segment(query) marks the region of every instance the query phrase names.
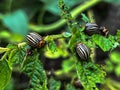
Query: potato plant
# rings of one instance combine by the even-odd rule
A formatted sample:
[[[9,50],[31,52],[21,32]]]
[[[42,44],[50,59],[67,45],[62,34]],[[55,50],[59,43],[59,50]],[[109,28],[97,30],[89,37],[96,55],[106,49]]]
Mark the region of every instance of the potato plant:
[[[89,0],[79,6],[72,11],[63,0],[59,0],[58,6],[61,11],[61,19],[57,22],[49,25],[45,25],[41,24],[41,25],[28,24],[28,17],[23,10],[18,10],[8,15],[0,15],[3,24],[12,32],[12,37],[9,32],[5,31],[1,31],[0,35],[4,37],[8,40],[9,44],[5,47],[0,47],[0,52],[1,56],[0,63],[0,90],[13,90],[12,86],[9,86],[13,84],[12,77],[12,73],[16,71],[25,75],[29,78],[28,82],[26,85],[25,90],[107,90],[105,89],[115,90],[120,89],[119,83],[112,80],[107,77],[107,72],[115,71],[116,75],[120,76],[119,69],[120,65],[119,65],[119,61],[116,57],[120,58],[118,52],[114,52],[110,54],[110,58],[106,61],[106,65],[97,64],[94,58],[95,54],[95,49],[98,48],[105,52],[110,52],[119,46],[120,33],[119,29],[115,36],[110,34],[108,29],[104,26],[98,25],[90,16],[94,14],[90,12],[88,16],[84,13],[81,13],[85,10],[89,7],[103,1],[97,0]],[[45,61],[44,61],[47,57],[53,61],[57,61],[62,60],[61,68],[56,70],[51,67],[48,71],[45,68]],[[58,34],[54,34],[40,35],[41,32],[45,32],[54,30],[67,23],[67,29],[62,32]],[[76,20],[76,18],[79,13],[81,14],[81,21]],[[68,77],[69,81],[64,84],[61,82]],[[118,67],[114,68],[114,63],[118,63]],[[104,0],[107,2],[112,2],[112,0]],[[47,3],[47,1],[42,0],[42,2]],[[29,33],[29,27],[32,30]],[[110,82],[114,82],[113,86]],[[41,23],[41,20],[38,22]],[[48,9],[49,7],[45,8]],[[43,16],[38,16],[41,17]],[[60,63],[55,63],[58,64]]]

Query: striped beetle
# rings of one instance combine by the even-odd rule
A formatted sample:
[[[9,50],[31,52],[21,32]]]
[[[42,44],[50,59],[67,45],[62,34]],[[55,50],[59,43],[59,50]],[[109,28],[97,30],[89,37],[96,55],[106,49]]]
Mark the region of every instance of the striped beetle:
[[[90,36],[94,34],[99,34],[105,36],[107,36],[109,32],[104,26],[98,26],[97,24],[93,23],[86,23],[84,32],[88,35]]]
[[[81,43],[78,43],[76,47],[76,51],[79,56],[81,60],[87,60],[88,59],[90,55],[90,51],[85,44]]]
[[[26,38],[28,44],[32,47],[37,48],[42,48],[40,47],[44,46],[45,42],[42,37],[43,36],[41,36],[38,34],[34,32],[32,32],[28,34]]]

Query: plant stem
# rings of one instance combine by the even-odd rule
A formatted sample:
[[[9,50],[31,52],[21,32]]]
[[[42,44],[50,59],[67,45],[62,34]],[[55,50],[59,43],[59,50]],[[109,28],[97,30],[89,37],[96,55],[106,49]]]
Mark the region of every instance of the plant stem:
[[[67,38],[71,37],[71,35],[67,36],[68,37],[64,36],[65,35],[63,34],[68,32],[63,32],[65,33],[55,35],[51,35],[44,37],[45,42],[46,41],[53,40],[61,38]],[[70,33],[69,32],[69,34],[70,34]]]
[[[19,47],[24,47],[26,44],[26,42],[21,42],[23,43],[19,43],[18,46]]]
[[[8,7],[8,11],[10,14],[12,5],[13,0],[9,0]]]
[[[8,52],[4,52],[6,53],[2,56],[1,60],[7,59],[6,58],[8,54]]]
[[[66,23],[65,19],[60,19],[60,20],[51,24],[47,25],[35,25],[31,24],[30,23],[29,28],[37,32],[41,32],[52,31],[58,28],[59,27],[60,27]],[[90,0],[84,3],[85,4],[80,5],[71,11],[71,14],[73,18],[77,17],[80,13],[91,7],[100,2],[100,0]]]

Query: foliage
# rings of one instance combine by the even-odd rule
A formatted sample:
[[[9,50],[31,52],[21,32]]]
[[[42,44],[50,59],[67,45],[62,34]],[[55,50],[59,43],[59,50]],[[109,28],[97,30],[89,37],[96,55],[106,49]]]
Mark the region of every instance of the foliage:
[[[104,83],[105,72],[104,72],[100,66],[91,62],[87,63],[89,62],[82,62],[84,63],[80,62],[77,62],[76,67],[78,76],[81,81],[83,86],[85,89],[86,90],[98,90],[97,86],[95,85],[99,83]]]
[[[55,80],[52,78],[50,78],[49,85],[50,83],[50,87],[49,90],[60,90],[61,83],[60,82]]]
[[[8,28],[10,28],[8,29],[15,33],[18,34],[23,35],[23,36],[27,35],[28,31],[28,19],[24,11],[20,10],[19,10],[15,12],[10,15],[8,15],[4,16],[3,21],[4,25]],[[23,23],[18,23],[21,22]]]
[[[32,56],[27,56],[24,62],[22,68],[23,66],[23,72],[25,72],[30,78],[30,85],[29,89],[36,90],[47,90],[46,84],[47,86],[47,80],[46,75],[41,63],[38,58],[39,55],[36,50],[34,51]]]
[[[1,90],[4,90],[5,87],[8,83],[11,77],[11,73],[12,73],[10,68],[6,60],[7,59],[2,59],[4,60],[0,60],[0,77],[1,75],[0,80],[1,80],[0,85]]]
[[[108,38],[103,37],[103,36],[98,35],[94,35],[93,34],[92,39],[103,51],[110,51],[108,50],[113,49],[117,47],[118,43],[113,36],[110,35]]]
[[[0,35],[0,39],[8,44],[5,48],[0,46],[0,52],[1,56],[0,63],[0,86],[1,90],[8,89],[13,89],[14,87],[12,86],[14,83],[11,78],[12,73],[16,70],[18,72],[23,73],[28,76],[29,80],[29,85],[24,89],[31,90],[60,90],[62,87],[66,90],[78,90],[73,83],[73,78],[77,77],[85,90],[99,90],[100,87],[97,85],[103,85],[103,88],[106,84],[105,90],[106,89],[116,90],[112,88],[117,87],[119,89],[118,83],[111,88],[109,87],[112,80],[106,79],[105,78],[107,72],[105,71],[104,66],[95,63],[94,56],[91,55],[86,61],[80,59],[76,52],[76,45],[79,43],[84,43],[90,50],[90,54],[94,54],[93,49],[99,48],[103,51],[108,52],[114,49],[119,45],[120,40],[120,29],[115,36],[110,35],[106,36],[103,36],[99,34],[93,34],[91,37],[84,32],[86,23],[91,21],[87,15],[82,12],[102,1],[103,0],[70,0],[72,1],[66,0],[59,0],[59,6],[57,0],[48,0],[28,1],[21,0],[19,4],[16,4],[17,1],[13,0],[5,0],[3,6],[0,3],[0,7],[4,7],[7,13],[0,13],[0,19],[2,23],[1,28]],[[48,35],[43,37],[44,41],[46,42],[44,47],[40,48],[34,48],[30,46],[29,47],[27,42],[23,42],[25,38],[29,31],[45,32],[45,35],[49,33],[54,30],[58,29],[67,23],[67,30],[63,29],[63,32],[56,32],[60,34]],[[107,70],[109,72],[114,72],[118,76],[120,76],[120,69],[119,52],[111,52],[109,59],[106,60]],[[57,62],[56,66],[60,66],[58,62],[62,63],[59,68],[54,69],[53,67],[50,67],[48,71],[46,70],[44,61],[49,63],[49,58],[53,62]],[[80,22],[76,20],[80,13],[82,17],[80,18]],[[104,0],[105,2],[109,2],[113,3],[113,0]],[[44,17],[47,10],[48,17]],[[70,79],[64,83],[64,78],[65,80]],[[56,18],[60,20],[55,22]],[[43,25],[46,23],[50,23],[47,25]],[[13,43],[9,45],[8,43]],[[119,3],[119,1],[114,1],[117,2]],[[20,9],[17,8],[20,7]]]
[[[106,65],[108,66],[105,66],[110,68],[107,68],[108,72],[112,72],[110,73],[114,72],[117,76],[120,76],[120,62],[119,58],[120,56],[119,52],[112,52],[110,55],[109,59],[107,60],[106,61]],[[114,65],[115,65],[115,66],[114,67]]]
[[[68,84],[66,87],[66,90],[76,90],[72,85]]]

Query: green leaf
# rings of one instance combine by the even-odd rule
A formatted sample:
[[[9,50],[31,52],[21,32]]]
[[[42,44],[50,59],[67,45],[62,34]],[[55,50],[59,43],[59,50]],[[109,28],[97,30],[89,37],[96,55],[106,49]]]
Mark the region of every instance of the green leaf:
[[[75,67],[75,64],[73,63],[75,63],[73,58],[69,58],[71,59],[64,60],[62,64],[63,71],[66,73],[67,73]]]
[[[6,15],[3,19],[3,22],[6,27],[10,29],[9,30],[13,32],[13,33],[17,33],[17,34],[25,36],[26,34],[27,36],[28,30],[28,20],[27,16],[25,12],[21,10],[19,10],[14,12],[10,15]]]
[[[106,63],[107,71],[110,72],[112,72],[114,70],[114,66],[112,62],[108,59],[107,58]]]
[[[0,31],[0,38],[10,38],[11,36],[11,34],[9,32],[5,31]]]
[[[68,32],[64,32],[63,35],[63,37],[70,37],[72,34]]]
[[[5,88],[5,90],[14,90],[14,82],[12,78],[10,79],[12,80],[10,80]]]
[[[97,86],[95,85],[98,83],[103,83],[104,81],[105,76],[105,72],[103,71],[102,67],[101,67],[98,65],[91,62],[84,62],[80,63],[82,62],[77,62],[76,67],[78,77],[80,80],[85,90],[98,90]]]
[[[120,76],[120,64],[115,68],[115,72],[117,76]]]
[[[67,84],[66,86],[66,90],[76,90],[75,87],[74,88],[71,84]]]
[[[117,47],[119,44],[116,40],[115,36],[109,35],[108,39],[110,40],[113,45],[113,49]]]
[[[113,48],[114,45],[113,44],[109,39],[104,37],[100,35],[92,35],[92,40],[104,51],[108,51]]]
[[[57,47],[56,46],[55,42],[51,40],[48,45],[48,49],[53,53],[55,52]]]
[[[25,54],[25,49],[23,48],[15,48],[12,50],[11,51],[8,57],[8,61],[10,68],[12,68],[14,64],[18,64],[21,65],[26,53]]]
[[[49,50],[48,49],[45,53],[45,56],[48,58],[55,59],[60,57],[61,56],[59,52],[59,50],[56,50],[54,53]]]
[[[22,66],[22,68],[23,72],[27,74],[30,78],[29,86],[30,84],[30,86],[28,90],[47,90],[47,79],[45,71],[43,68],[42,64],[39,59],[39,55],[37,51],[38,50],[34,50],[32,55],[27,56]]]
[[[50,83],[50,87],[49,90],[60,90],[61,83],[60,82],[55,80],[52,78],[50,78],[49,85]]]
[[[90,20],[86,15],[82,13],[81,16],[82,14],[82,20],[85,22],[90,22]]]
[[[6,60],[1,60],[0,63],[0,89],[3,90],[4,90],[4,89],[8,83],[11,77],[11,73],[12,73],[11,69],[10,69],[8,64]]]
[[[120,58],[120,53],[116,52],[112,52],[110,55],[110,60],[114,63],[120,63],[119,56]]]
[[[49,58],[53,59],[61,57],[65,58],[65,57],[69,56],[69,54],[67,50],[67,46],[68,47],[64,39],[60,39],[58,40],[59,44],[56,48],[56,45],[55,48],[54,53],[52,49],[51,51],[48,46],[48,50],[45,50],[45,56]]]

